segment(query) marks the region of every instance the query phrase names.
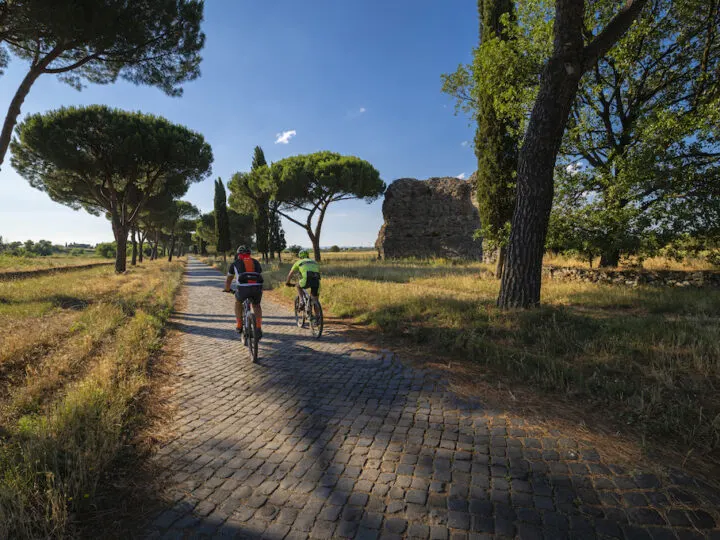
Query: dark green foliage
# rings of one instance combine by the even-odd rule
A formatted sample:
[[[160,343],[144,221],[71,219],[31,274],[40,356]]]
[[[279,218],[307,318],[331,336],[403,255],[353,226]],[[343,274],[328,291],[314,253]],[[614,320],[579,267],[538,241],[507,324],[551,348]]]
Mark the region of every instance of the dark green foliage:
[[[329,251],[333,253],[337,253],[341,251],[339,247],[340,246],[334,245],[329,248]]]
[[[215,182],[214,210],[215,224],[216,246],[217,253],[225,253],[231,249],[230,238],[229,219],[227,210],[226,193],[222,180],[219,177]]]
[[[208,175],[212,161],[212,151],[201,135],[160,117],[117,110],[102,106],[74,107],[28,116],[18,127],[17,138],[12,144],[12,166],[34,187],[47,193],[54,200],[75,209],[82,208],[94,215],[108,213],[118,247],[116,270],[125,271],[125,247],[129,230],[147,205],[165,208],[173,198],[183,195],[191,183],[199,181]]]
[[[0,164],[3,161],[20,108],[34,81],[43,73],[56,74],[65,82],[79,89],[85,83],[108,84],[121,78],[136,84],[157,86],[169,95],[180,95],[182,83],[199,76],[200,51],[204,44],[204,35],[200,29],[204,6],[201,0],[144,0],[132,2],[120,2],[113,0],[20,0],[0,2],[0,69],[7,63],[8,52],[30,62],[29,70],[11,101],[0,138]]]
[[[267,162],[265,158],[263,150],[260,146],[256,146],[254,151],[251,168],[252,171],[259,169],[261,167],[267,166]]]
[[[274,211],[270,225],[269,246],[270,253],[277,253],[278,255],[287,247],[284,230],[281,222],[280,215]]]
[[[95,248],[95,253],[101,257],[110,259],[116,257],[117,246],[115,242],[109,242],[107,243],[98,243]]]
[[[269,254],[274,251],[271,247],[273,234],[277,239],[280,231],[273,230],[277,205],[270,202],[273,189],[270,173],[262,148],[255,146],[250,173],[235,173],[231,179],[228,186],[231,193],[230,198],[230,206],[242,215],[253,215],[256,244],[256,250],[263,255],[263,259],[267,260]]]
[[[320,260],[320,235],[326,210],[331,203],[344,200],[361,199],[371,202],[384,193],[386,185],[381,179],[377,170],[369,163],[354,156],[344,156],[331,152],[324,151],[311,154],[289,157],[273,164],[271,170],[274,192],[273,199],[280,204],[278,211],[282,216],[306,230],[313,246],[315,260]],[[305,222],[299,220],[297,216],[298,212],[305,212]]]

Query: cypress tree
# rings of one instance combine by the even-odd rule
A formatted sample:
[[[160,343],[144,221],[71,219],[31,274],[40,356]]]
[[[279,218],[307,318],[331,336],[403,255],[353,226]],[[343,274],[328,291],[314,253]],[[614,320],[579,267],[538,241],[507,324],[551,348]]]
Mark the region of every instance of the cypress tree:
[[[507,240],[509,233],[509,226],[514,210],[515,189],[514,180],[517,168],[518,140],[511,132],[509,123],[498,116],[494,103],[494,87],[476,79],[478,110],[478,125],[475,137],[475,151],[478,162],[476,181],[476,191],[483,236],[491,246],[497,247],[497,263],[496,278],[501,279],[504,266]],[[478,0],[478,6],[480,25],[480,55],[484,44],[495,38],[505,40],[510,38],[502,22],[502,16],[509,13],[511,24],[514,20],[513,0]]]
[[[229,220],[227,211],[226,194],[225,188],[222,181],[219,177],[215,182],[214,210],[215,220],[215,231],[217,239],[216,249],[219,254],[221,251],[226,262],[226,252],[231,249],[230,240]]]
[[[263,195],[257,201],[255,229],[256,231],[256,237],[257,251],[263,254],[263,260],[267,261],[269,253],[272,251],[271,246],[271,237],[272,213],[270,207],[269,197]],[[262,149],[260,146],[255,146],[252,162],[251,171],[254,171],[268,165]]]

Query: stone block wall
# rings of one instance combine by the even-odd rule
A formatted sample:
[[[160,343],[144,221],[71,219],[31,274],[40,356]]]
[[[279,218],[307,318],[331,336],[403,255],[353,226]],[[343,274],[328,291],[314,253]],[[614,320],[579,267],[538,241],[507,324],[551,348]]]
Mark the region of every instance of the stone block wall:
[[[386,191],[382,209],[384,221],[376,242],[376,247],[381,258],[395,258],[416,257],[420,258],[441,257],[482,260],[482,240],[474,240],[473,236],[480,227],[480,220],[474,203],[473,182],[448,177],[423,180],[404,178],[392,182]]]

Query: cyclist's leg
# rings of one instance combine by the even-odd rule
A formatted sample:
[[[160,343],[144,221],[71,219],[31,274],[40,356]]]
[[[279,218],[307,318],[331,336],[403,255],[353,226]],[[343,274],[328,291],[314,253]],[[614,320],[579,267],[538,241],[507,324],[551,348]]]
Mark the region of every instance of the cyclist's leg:
[[[257,329],[262,333],[262,308],[261,304],[262,298],[262,288],[258,288],[254,292],[251,297],[252,303],[252,310],[255,316]]]
[[[235,303],[234,310],[236,318],[236,329],[238,332],[242,332],[243,320],[243,301],[238,293],[236,291],[235,298]]]

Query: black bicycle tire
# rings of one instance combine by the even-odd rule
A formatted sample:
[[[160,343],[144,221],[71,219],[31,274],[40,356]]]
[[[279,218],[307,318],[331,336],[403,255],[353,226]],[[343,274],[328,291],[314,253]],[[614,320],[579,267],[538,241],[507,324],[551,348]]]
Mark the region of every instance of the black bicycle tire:
[[[312,305],[314,306],[315,314],[314,321],[315,319],[315,325],[313,325],[313,320],[311,317],[310,323],[311,331],[314,337],[318,340],[322,335],[324,324],[324,319],[323,314],[322,307],[318,299],[312,299]]]
[[[294,305],[296,325],[300,328],[304,328],[305,324],[305,310],[299,310],[300,297],[296,296]]]
[[[255,363],[258,357],[258,344],[257,329],[255,315],[251,313],[248,316],[249,322],[248,326],[248,330],[251,335],[248,344],[248,348],[252,362]]]

